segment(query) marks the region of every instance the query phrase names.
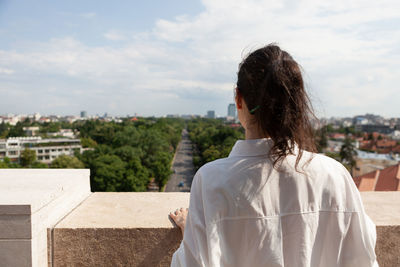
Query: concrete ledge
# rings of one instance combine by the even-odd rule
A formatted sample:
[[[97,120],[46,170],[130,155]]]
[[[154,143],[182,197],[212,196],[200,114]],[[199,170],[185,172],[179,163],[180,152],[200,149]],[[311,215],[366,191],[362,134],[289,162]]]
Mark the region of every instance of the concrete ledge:
[[[168,217],[168,213],[179,207],[188,207],[190,193],[91,193],[89,183],[89,170],[78,170],[2,169],[0,173],[0,266],[38,266],[169,266],[172,254],[178,247],[182,237],[179,229],[174,226]],[[377,241],[376,252],[380,266],[398,266],[400,262],[400,192],[361,192],[366,211],[377,226]]]
[[[53,266],[165,266],[169,266],[173,252],[177,249],[182,238],[180,230],[173,225],[168,217],[168,213],[178,207],[188,207],[190,194],[186,193],[93,193],[89,198],[66,217],[53,229]]]
[[[188,207],[190,194],[186,193],[161,193],[157,192],[153,193],[149,192],[127,193],[110,193],[98,192],[91,195],[78,207],[66,217],[58,223],[56,228],[174,228],[168,217],[168,213],[178,207]]]
[[[377,232],[376,253],[380,266],[400,266],[400,192],[394,191],[386,192],[361,192],[361,194],[366,212],[377,226]]]
[[[177,249],[182,238],[179,229],[174,227],[167,217],[168,213],[178,207],[188,207],[190,193],[93,193],[89,198],[72,212],[57,225],[53,232],[53,253],[54,266],[69,266],[73,265],[86,266],[169,266],[173,252]],[[377,226],[377,242],[376,251],[380,266],[396,266],[400,261],[400,212],[400,192],[362,192],[362,196],[366,211]]]
[[[381,191],[379,192],[361,192],[361,195],[366,212],[369,216],[374,222],[378,226],[400,226],[400,191],[387,191],[385,192]]]
[[[46,266],[48,262],[47,228],[51,228],[67,214],[87,197],[90,195],[89,170],[82,169],[78,170],[52,169],[54,170],[32,169],[0,169],[0,265],[9,267],[40,266]]]

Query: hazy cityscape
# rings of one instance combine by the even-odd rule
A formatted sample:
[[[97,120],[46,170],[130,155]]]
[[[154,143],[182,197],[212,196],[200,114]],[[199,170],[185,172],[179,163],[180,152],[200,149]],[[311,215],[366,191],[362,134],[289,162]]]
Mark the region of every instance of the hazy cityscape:
[[[153,165],[147,165],[148,171],[142,179],[142,185],[138,187],[126,187],[122,190],[133,191],[146,189],[153,191],[163,190],[170,176],[174,177],[174,186],[167,186],[175,191],[189,191],[192,177],[196,168],[207,162],[227,155],[234,142],[227,143],[222,140],[212,143],[202,140],[208,146],[199,151],[202,146],[199,142],[196,128],[188,127],[188,124],[203,124],[205,119],[206,127],[215,127],[221,131],[225,128],[229,128],[231,137],[243,138],[243,131],[237,118],[235,104],[231,103],[226,107],[226,113],[222,116],[217,116],[214,110],[205,111],[203,115],[180,114],[168,114],[162,117],[141,117],[137,115],[120,117],[108,115],[88,115],[88,111],[82,111],[76,116],[42,115],[38,113],[25,115],[21,114],[9,114],[0,116],[0,158],[3,162],[3,167],[13,167],[22,166],[34,168],[58,167],[92,168],[92,178],[94,182],[96,170],[87,158],[102,145],[113,145],[114,140],[105,141],[106,139],[93,136],[87,133],[80,133],[79,128],[85,129],[87,123],[93,121],[101,127],[119,127],[119,131],[125,132],[125,128],[136,127],[142,122],[159,122],[164,119],[175,120],[178,126],[175,130],[177,140],[170,144],[172,146],[164,164],[171,165],[171,174],[167,169],[159,178],[151,169]],[[380,171],[392,166],[398,166],[400,161],[400,118],[385,118],[381,116],[372,114],[366,114],[349,117],[342,117],[322,118],[314,122],[318,152],[329,156],[343,163],[349,170],[354,177],[355,182],[359,184],[363,177],[373,172]],[[183,127],[190,131],[182,135],[182,142],[186,144],[186,154],[182,154],[189,167],[177,174],[172,160],[174,153],[178,155],[178,142]],[[98,189],[102,191],[116,191],[121,190],[110,185]],[[31,153],[31,162],[27,164],[25,159],[28,149]],[[146,166],[146,156],[141,156],[141,165]],[[218,152],[214,150],[218,145],[223,152]],[[398,190],[396,185],[389,190]],[[92,156],[92,160],[96,160],[96,156]],[[137,156],[142,154],[136,151]],[[65,156],[71,157],[66,160]],[[124,161],[124,157],[119,158]]]

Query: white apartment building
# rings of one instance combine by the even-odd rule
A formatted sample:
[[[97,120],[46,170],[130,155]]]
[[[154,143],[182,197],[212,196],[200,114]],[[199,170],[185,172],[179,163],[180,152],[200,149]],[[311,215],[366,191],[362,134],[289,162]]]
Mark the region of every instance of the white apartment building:
[[[13,137],[6,139],[0,139],[0,159],[7,157],[14,162],[19,162],[20,157],[23,151],[27,148],[36,151],[36,156],[38,161],[49,164],[56,158],[61,155],[73,156],[75,151],[82,152],[82,147],[79,139],[60,138],[48,139],[43,139],[40,137]]]
[[[51,132],[46,133],[48,137],[49,136],[52,136],[57,137],[55,136],[60,136],[68,138],[75,138],[75,134],[73,130],[71,129],[59,129],[61,130],[57,132],[53,132],[49,133]]]

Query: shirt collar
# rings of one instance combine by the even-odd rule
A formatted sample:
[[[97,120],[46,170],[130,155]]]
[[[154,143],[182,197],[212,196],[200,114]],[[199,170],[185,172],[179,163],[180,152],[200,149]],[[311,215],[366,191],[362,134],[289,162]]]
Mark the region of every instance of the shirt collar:
[[[268,155],[271,147],[272,147],[273,142],[271,138],[264,138],[260,139],[237,140],[232,149],[229,155],[229,157],[236,156],[251,156]]]

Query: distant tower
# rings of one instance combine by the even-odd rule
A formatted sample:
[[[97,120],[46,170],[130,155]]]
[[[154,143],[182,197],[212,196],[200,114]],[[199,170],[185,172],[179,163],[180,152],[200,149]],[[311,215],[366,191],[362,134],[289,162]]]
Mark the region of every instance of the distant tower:
[[[207,111],[207,118],[211,118],[214,119],[215,117],[215,111],[214,110],[211,110]]]
[[[235,104],[231,103],[228,106],[228,112],[227,116],[230,117],[235,118],[236,114],[236,109]]]
[[[41,117],[40,113],[36,113],[38,112],[34,113],[34,119],[35,121],[39,121],[39,120]]]
[[[80,117],[83,118],[87,117],[87,112],[85,111],[81,111],[80,113]]]

